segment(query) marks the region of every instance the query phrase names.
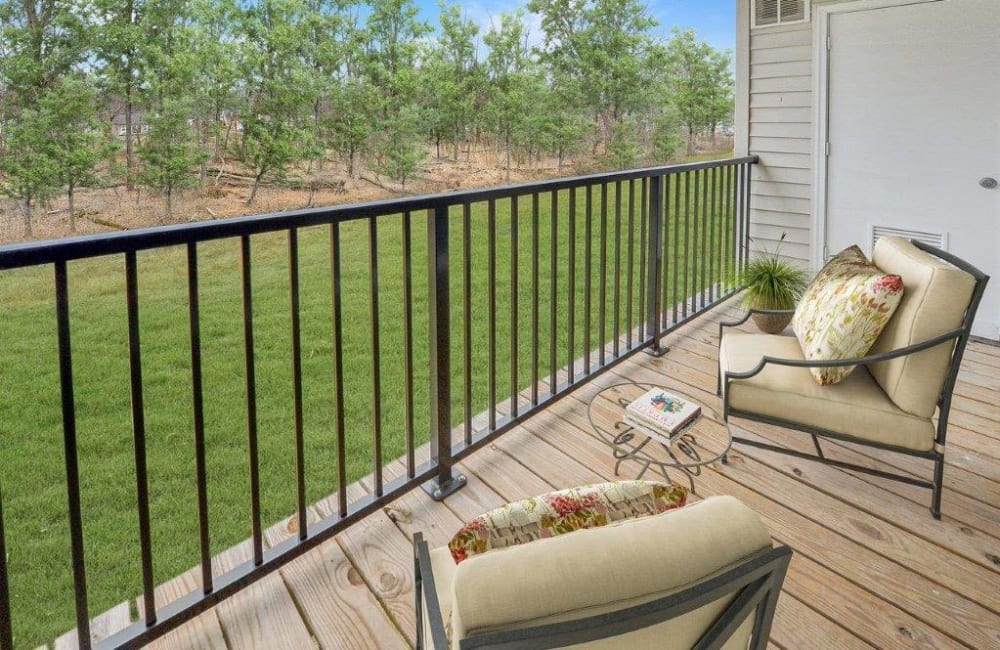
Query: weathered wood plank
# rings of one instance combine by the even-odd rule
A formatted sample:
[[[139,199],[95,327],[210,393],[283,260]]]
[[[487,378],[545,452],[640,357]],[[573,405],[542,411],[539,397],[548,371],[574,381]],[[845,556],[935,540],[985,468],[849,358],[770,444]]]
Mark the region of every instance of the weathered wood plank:
[[[337,540],[341,548],[369,589],[409,642],[415,639],[414,589],[412,571],[412,545],[383,510],[379,511],[339,534]],[[348,487],[348,498],[354,500],[364,495],[363,488],[359,483]],[[322,504],[319,504],[320,513],[325,516],[332,513],[322,512]]]
[[[91,643],[95,643],[107,638],[128,626],[131,622],[129,606],[129,602],[123,602],[92,619],[90,626]],[[54,650],[74,650],[79,648],[77,629],[75,628],[56,639],[54,643]]]
[[[230,647],[266,650],[280,647],[309,648],[313,646],[312,636],[298,612],[295,603],[279,574],[272,574],[256,582],[219,604],[215,609]],[[215,558],[221,571],[227,571],[252,558],[251,546],[248,540]]]

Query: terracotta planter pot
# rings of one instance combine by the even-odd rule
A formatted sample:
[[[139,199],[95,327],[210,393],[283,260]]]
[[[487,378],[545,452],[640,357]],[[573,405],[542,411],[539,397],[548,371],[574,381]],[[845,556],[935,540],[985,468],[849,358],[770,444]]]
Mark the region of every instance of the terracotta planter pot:
[[[772,334],[779,334],[789,325],[792,319],[792,314],[765,314],[753,313],[752,318],[756,326],[765,333]]]

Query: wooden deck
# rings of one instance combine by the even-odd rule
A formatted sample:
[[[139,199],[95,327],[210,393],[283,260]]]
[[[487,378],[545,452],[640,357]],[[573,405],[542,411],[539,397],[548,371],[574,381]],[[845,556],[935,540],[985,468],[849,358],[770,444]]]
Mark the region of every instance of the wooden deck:
[[[733,494],[759,513],[775,538],[796,550],[778,607],[771,646],[783,648],[860,648],[865,647],[1000,648],[1000,348],[973,342],[967,353],[956,391],[948,446],[942,521],[933,520],[928,510],[930,491],[749,447],[737,447],[728,466],[711,467],[696,481],[697,498],[719,494]],[[504,436],[460,465],[470,484],[439,505],[417,490],[155,643],[157,648],[401,648],[413,645],[415,622],[410,540],[420,530],[433,545],[444,544],[464,520],[507,501],[557,488],[612,479],[614,464],[608,447],[598,440],[587,419],[588,402],[601,388],[630,379],[677,388],[715,407],[716,322],[731,313],[723,306],[664,339],[672,350],[660,359],[640,353]],[[830,457],[929,476],[929,463],[829,442],[823,444]],[[805,450],[812,449],[809,437],[770,426],[736,422],[742,434]],[[160,587],[158,598],[164,603],[197,587],[193,572]],[[103,633],[113,632],[129,619],[125,604],[101,617]],[[219,569],[249,557],[244,545],[218,559]],[[284,521],[267,534],[270,544],[292,533]],[[351,488],[353,498],[371,485],[363,480]],[[324,502],[312,514],[327,515]],[[623,467],[623,474],[634,475],[635,468]]]

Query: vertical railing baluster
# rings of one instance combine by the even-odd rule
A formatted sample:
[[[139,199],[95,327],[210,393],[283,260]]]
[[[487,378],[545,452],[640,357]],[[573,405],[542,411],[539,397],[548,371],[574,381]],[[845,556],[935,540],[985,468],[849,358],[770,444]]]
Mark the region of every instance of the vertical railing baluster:
[[[599,273],[600,277],[599,292],[599,308],[598,312],[599,326],[598,330],[599,336],[598,343],[600,347],[599,358],[600,365],[604,366],[606,362],[607,334],[606,314],[607,308],[608,264],[607,258],[608,220],[607,202],[608,198],[608,190],[606,182],[601,182],[600,197],[601,202],[600,213],[600,242]]]
[[[710,243],[709,247],[711,254],[709,261],[710,267],[710,302],[714,303],[717,295],[721,265],[721,236],[716,238],[716,231],[720,229],[718,208],[720,204],[718,200],[719,186],[719,178],[722,168],[716,166],[712,171],[710,219]]]
[[[303,540],[307,539],[308,529],[305,476],[305,454],[304,439],[301,329],[298,230],[291,227],[288,232],[289,260],[289,271],[293,396],[297,509],[298,521],[298,539]]]
[[[380,318],[378,263],[378,230],[377,217],[370,217],[368,221],[369,243],[368,259],[369,265],[370,319],[370,334],[372,346],[371,364],[372,382],[372,432],[373,468],[373,491],[376,496],[382,496],[384,485],[382,473],[382,411],[381,402],[382,392],[381,371]]]
[[[680,226],[681,204],[681,180],[678,175],[675,180],[673,219],[671,226],[673,233],[673,250],[672,255],[673,261],[672,292],[672,320],[675,325],[679,319],[679,301],[684,299],[683,291],[678,291],[680,278],[679,271],[682,263],[686,264],[686,260],[681,259],[679,246],[681,230]]]
[[[412,252],[411,229],[411,211],[405,211],[401,218],[402,230],[403,316],[404,358],[404,430],[407,476],[411,478],[415,476],[414,408],[414,398],[413,375],[414,370],[412,324]]]
[[[692,264],[691,273],[691,290],[689,294],[691,301],[691,314],[698,312],[698,291],[703,279],[698,273],[701,269],[701,257],[698,253],[701,247],[701,223],[699,219],[702,201],[701,182],[702,170],[696,169],[694,173],[694,228],[691,234],[692,253],[693,257],[689,257],[688,261]]]
[[[632,350],[634,325],[633,316],[633,309],[634,297],[633,293],[635,266],[634,245],[635,189],[634,179],[628,179],[628,202],[627,225],[627,263],[628,273],[626,283],[627,302],[626,307],[626,327],[627,337],[626,346],[628,350]]]
[[[81,649],[89,650],[91,643],[86,574],[76,430],[70,325],[68,284],[66,261],[59,261],[54,263],[61,398],[64,441],[64,452],[67,482],[68,509],[78,642]]]
[[[685,172],[684,225],[684,240],[683,263],[684,269],[683,288],[678,298],[682,303],[682,318],[686,319],[689,311],[688,306],[688,297],[691,292],[689,288],[692,273],[690,251],[691,229],[691,193],[690,172]]]
[[[568,255],[568,275],[567,280],[568,286],[567,301],[568,299],[567,326],[567,356],[568,384],[573,385],[575,378],[575,305],[576,284],[575,280],[576,268],[576,187],[570,187],[569,192]]]
[[[735,202],[733,194],[734,186],[734,165],[728,165],[726,169],[725,188],[725,235],[729,243],[725,256],[724,278],[727,296],[734,288],[733,271],[736,250],[735,221],[734,213],[735,207]]]
[[[639,267],[639,286],[638,290],[639,310],[639,338],[640,344],[645,343],[647,332],[646,289],[646,280],[648,276],[648,271],[646,255],[648,247],[647,211],[648,177],[643,177],[640,181],[640,200],[639,205],[640,213],[639,250],[640,254]]]
[[[147,627],[155,624],[156,618],[148,480],[141,355],[137,266],[136,252],[130,251],[125,254],[125,272],[129,351],[131,408],[134,448],[136,490],[144,606],[144,617]]]
[[[511,238],[510,251],[510,321],[510,418],[516,418],[518,413],[519,328],[519,270],[518,266],[519,254],[519,197],[515,195],[510,200],[510,234]]]
[[[660,288],[661,276],[662,253],[661,238],[662,229],[661,216],[661,189],[662,177],[657,176],[650,178],[649,205],[649,215],[648,258],[649,262],[647,288],[648,293],[647,318],[648,328],[651,340],[650,352],[654,355],[661,356],[666,350],[660,346],[660,315],[661,307],[660,302],[661,292]]]
[[[708,272],[711,267],[708,260],[709,253],[708,246],[708,241],[711,236],[710,227],[708,221],[708,203],[710,198],[708,186],[708,175],[711,169],[706,169],[702,174],[701,185],[702,189],[701,210],[701,281],[698,287],[699,304],[703,310],[705,307],[705,298],[708,291]]]
[[[614,226],[615,242],[613,308],[614,333],[613,354],[616,359],[620,353],[620,319],[621,313],[620,309],[621,291],[621,228],[622,194],[621,181],[615,181],[615,215]]]
[[[487,210],[488,260],[488,274],[489,280],[487,288],[488,300],[488,364],[489,368],[488,377],[488,391],[489,407],[488,430],[491,432],[496,430],[497,378],[498,371],[497,364],[496,323],[497,318],[496,277],[496,207],[495,200],[489,199]]]
[[[663,183],[661,217],[661,267],[662,271],[661,284],[661,296],[660,309],[661,331],[667,330],[669,326],[670,312],[670,295],[668,278],[671,270],[671,262],[669,253],[670,219],[671,175],[666,173],[663,177]]]
[[[584,357],[584,377],[591,373],[591,335],[592,285],[593,211],[592,186],[588,184],[585,188],[584,256],[584,301],[583,312],[584,324],[583,335]]]
[[[342,263],[340,222],[333,222],[330,227],[331,250],[330,254],[331,272],[331,291],[334,367],[335,432],[337,452],[338,496],[338,516],[343,519],[348,513],[347,490],[347,467],[346,447],[344,383],[343,364],[343,338],[341,269]]]
[[[3,504],[2,492],[0,492],[0,650],[13,650],[13,631],[11,609],[10,586],[7,568],[7,557],[3,511]]]
[[[741,233],[740,237],[741,245],[742,257],[740,270],[742,271],[745,267],[749,257],[749,225],[750,203],[751,199],[749,177],[750,169],[749,164],[741,164],[742,170],[742,182],[741,191],[744,197],[743,204],[741,210]]]
[[[536,191],[532,196],[532,216],[531,220],[532,240],[532,306],[531,325],[532,353],[531,376],[531,404],[537,407],[539,399],[538,389],[539,375],[539,306],[540,302],[539,283],[539,265],[540,261],[539,238],[539,195]]]
[[[263,542],[261,524],[260,486],[259,467],[258,430],[256,395],[255,358],[252,295],[252,268],[250,239],[248,235],[242,235],[241,241],[242,298],[243,306],[247,402],[247,421],[251,507],[251,518],[253,559],[255,566],[263,563]]]
[[[428,274],[429,342],[430,448],[431,462],[436,466],[437,475],[422,486],[434,500],[441,501],[466,483],[466,476],[453,474],[454,461],[451,437],[451,372],[450,353],[451,343],[450,324],[449,207],[445,202],[439,202],[428,216]]]
[[[472,445],[472,392],[473,388],[472,379],[473,374],[472,321],[472,249],[471,204],[467,202],[463,204],[462,222],[463,234],[463,275],[464,341],[464,438],[466,445]]]
[[[551,293],[550,298],[550,348],[549,352],[550,360],[550,394],[554,397],[558,388],[557,346],[558,288],[558,190],[553,190],[551,194],[550,219],[550,253],[551,257],[550,266]]]
[[[202,590],[205,595],[214,590],[211,557],[207,485],[207,463],[206,454],[202,374],[198,272],[197,244],[189,241],[187,249],[188,291],[192,384],[193,422],[196,464],[196,474]]]

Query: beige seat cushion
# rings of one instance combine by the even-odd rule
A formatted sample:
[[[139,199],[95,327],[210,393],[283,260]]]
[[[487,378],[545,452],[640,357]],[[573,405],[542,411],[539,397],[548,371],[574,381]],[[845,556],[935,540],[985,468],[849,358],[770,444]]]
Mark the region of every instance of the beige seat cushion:
[[[924,341],[960,327],[971,298],[975,283],[972,276],[922,251],[903,238],[887,237],[879,240],[873,252],[873,262],[884,271],[899,275],[904,280],[903,300],[871,350],[871,354],[882,353]],[[934,412],[946,375],[954,343],[869,366],[871,374],[897,406],[914,415],[930,418]]]
[[[771,546],[770,536],[756,514],[733,497],[716,497],[663,514],[624,521],[604,527],[584,530],[493,551],[470,558],[456,566],[452,591],[452,647],[468,635],[548,624],[623,609],[673,593],[734,565],[741,559]],[[589,648],[690,648],[732,599],[728,596],[681,617],[610,639],[584,644]],[[725,648],[745,648],[752,629],[752,618],[748,618]]]
[[[888,397],[865,368],[858,368],[840,383],[830,386],[820,386],[813,379],[808,369],[768,365],[761,373],[750,379],[733,381],[729,387],[729,403],[732,409],[794,422],[856,437],[864,440],[924,451],[933,448],[934,428],[930,419],[916,416],[901,409]],[[763,356],[803,360],[801,349],[795,337],[727,332],[723,337],[719,352],[721,372],[744,372],[754,369]]]

